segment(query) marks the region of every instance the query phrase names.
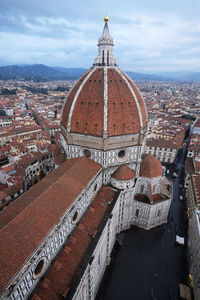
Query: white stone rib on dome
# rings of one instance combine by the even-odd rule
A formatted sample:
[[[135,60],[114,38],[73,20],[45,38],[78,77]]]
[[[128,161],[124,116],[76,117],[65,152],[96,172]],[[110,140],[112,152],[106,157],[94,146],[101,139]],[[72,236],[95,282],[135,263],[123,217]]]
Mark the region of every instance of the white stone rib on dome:
[[[119,68],[116,68],[116,70],[123,79],[130,91],[135,101],[137,108],[139,116],[140,124],[141,129],[143,126],[142,114],[141,111],[140,106],[138,102],[137,98],[130,84],[122,72]]]
[[[80,86],[79,87],[77,92],[73,100],[70,110],[68,119],[67,128],[67,132],[70,132],[71,126],[71,120],[74,108],[79,95],[85,84],[89,78],[94,72],[96,69],[97,68],[93,68],[89,70],[88,69],[88,73],[87,75]]]

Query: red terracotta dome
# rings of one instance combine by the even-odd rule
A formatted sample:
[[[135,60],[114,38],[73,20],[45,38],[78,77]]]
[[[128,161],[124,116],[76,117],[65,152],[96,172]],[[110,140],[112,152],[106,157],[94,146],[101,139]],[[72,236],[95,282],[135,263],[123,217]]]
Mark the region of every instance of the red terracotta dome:
[[[142,162],[140,168],[140,176],[143,177],[148,178],[152,178],[160,176],[162,176],[162,165],[160,161],[157,158],[150,154],[144,154],[142,158]]]
[[[88,70],[78,81],[72,89],[63,107],[61,126],[64,149],[69,145],[73,145],[106,151],[120,148],[131,147],[137,145],[142,145],[146,133],[147,125],[147,111],[146,106],[139,91],[133,81],[122,71],[117,67],[116,60],[113,55],[113,39],[109,32],[108,23],[106,18],[103,32],[98,42],[98,55],[94,62],[93,67]]]
[[[129,166],[123,165],[122,165],[111,175],[112,177],[113,178],[119,180],[129,180],[133,179],[136,175],[136,172],[128,167]]]
[[[145,127],[147,123],[147,115],[145,105],[141,95],[137,88],[130,78],[117,67],[110,68],[106,67],[93,67],[82,76],[71,91],[65,104],[63,110],[62,121],[62,125],[66,128],[68,133],[86,134],[94,136],[102,136],[105,131],[108,137],[115,136],[140,133],[141,128]]]

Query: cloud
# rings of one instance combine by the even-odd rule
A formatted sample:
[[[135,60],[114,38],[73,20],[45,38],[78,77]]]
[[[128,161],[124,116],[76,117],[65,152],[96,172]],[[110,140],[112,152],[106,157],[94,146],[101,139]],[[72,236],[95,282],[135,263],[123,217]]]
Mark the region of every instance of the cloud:
[[[196,0],[169,0],[165,3],[157,0],[145,0],[141,2],[130,0],[121,1],[115,0],[108,1],[104,0],[100,2],[88,0],[82,1],[77,1],[76,5],[71,2],[63,0],[48,0],[44,2],[37,0],[32,1],[24,0],[0,0],[0,63],[8,64],[19,63],[43,63],[49,65],[54,65],[76,67],[88,67],[92,65],[94,59],[97,55],[97,41],[103,29],[104,8],[110,11],[109,28],[115,44],[114,53],[118,60],[118,64],[125,69],[134,70],[138,72],[149,71],[153,72],[158,70],[163,71],[176,68],[187,68],[191,70],[199,69],[200,27],[199,18],[200,2]]]
[[[90,48],[92,42],[90,41],[85,42],[85,41],[73,38],[74,39],[60,39],[48,37],[40,37],[36,35],[31,36],[23,34],[2,33],[0,37],[1,51],[1,57],[8,57],[9,61],[4,59],[4,62],[9,63],[10,60],[13,64],[22,63],[46,63],[48,60],[48,64],[55,65],[57,63],[60,65],[65,64],[65,66],[71,66],[75,65],[79,57],[81,58],[81,52],[85,53],[85,48]],[[15,44],[13,49],[13,40],[15,40]]]

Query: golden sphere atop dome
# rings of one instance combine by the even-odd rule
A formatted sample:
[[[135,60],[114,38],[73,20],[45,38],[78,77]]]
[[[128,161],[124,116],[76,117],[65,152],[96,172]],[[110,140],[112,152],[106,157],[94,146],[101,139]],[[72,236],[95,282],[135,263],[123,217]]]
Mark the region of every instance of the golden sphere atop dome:
[[[107,12],[106,15],[104,18],[105,23],[107,23],[109,19],[107,15]]]

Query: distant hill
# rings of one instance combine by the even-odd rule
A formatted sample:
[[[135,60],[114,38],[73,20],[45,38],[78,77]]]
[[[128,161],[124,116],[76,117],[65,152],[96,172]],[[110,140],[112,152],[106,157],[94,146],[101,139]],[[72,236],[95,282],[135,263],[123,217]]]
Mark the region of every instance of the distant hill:
[[[126,73],[130,76],[132,80],[141,81],[173,81],[175,80],[166,76],[163,76],[151,74],[135,73],[136,72],[127,71]]]
[[[75,80],[79,78],[87,69],[81,68],[73,68],[51,67],[40,64],[35,64],[33,65],[18,65],[4,66],[0,67],[0,80],[16,79],[21,80],[47,81],[54,80]],[[179,80],[196,81],[200,81],[200,73],[194,73],[172,72],[166,72],[155,74],[148,74],[138,73],[130,71],[125,72],[134,80],[139,81],[170,81]]]
[[[181,81],[200,81],[200,72],[160,72],[162,73],[157,73],[154,75],[160,76],[173,78],[173,79]]]
[[[87,69],[81,68],[71,68],[55,67],[51,67],[55,70],[62,73],[63,74],[71,79],[76,79],[80,77]]]
[[[50,67],[40,64],[36,64],[34,65],[18,65],[4,66],[0,67],[0,80],[16,79],[40,81],[59,80],[72,80],[76,79],[82,75],[84,73],[85,69],[74,69],[56,68]]]

